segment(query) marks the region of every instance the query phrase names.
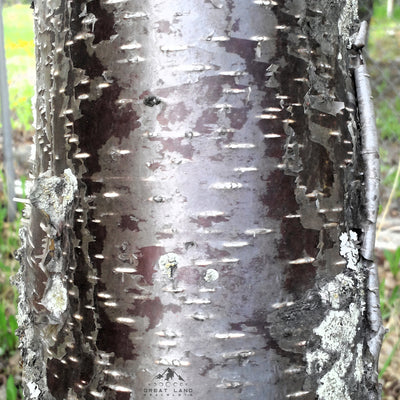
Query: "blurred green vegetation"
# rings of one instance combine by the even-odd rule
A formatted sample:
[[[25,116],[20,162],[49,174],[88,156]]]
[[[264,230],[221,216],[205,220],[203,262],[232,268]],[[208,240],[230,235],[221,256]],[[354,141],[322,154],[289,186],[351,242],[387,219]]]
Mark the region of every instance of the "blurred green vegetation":
[[[3,15],[5,34],[5,46],[7,61],[10,103],[13,130],[25,133],[32,133],[32,122],[31,99],[34,94],[35,68],[34,43],[33,34],[33,18],[32,11],[27,4],[18,4],[11,7],[5,7],[3,10]]]
[[[380,133],[381,141],[380,154],[381,158],[382,192],[385,198],[385,188],[392,189],[396,199],[400,199],[400,189],[396,184],[395,179],[399,155],[400,125],[400,100],[399,96],[400,80],[400,5],[395,3],[392,17],[387,17],[387,0],[374,0],[374,11],[370,26],[368,46],[369,65],[375,106],[377,128]],[[385,325],[389,330],[383,343],[379,376],[383,381],[384,395],[394,399],[397,395],[390,387],[397,387],[400,380],[398,368],[400,361],[400,346],[399,327],[398,323],[400,319],[400,246],[396,251],[383,250],[384,261],[379,267],[381,272],[380,293],[380,299],[382,315]]]
[[[29,6],[31,2],[25,1],[24,4],[17,4],[3,8],[3,15],[6,52],[12,125],[14,134],[19,133],[26,138],[33,134],[32,121],[31,99],[34,93],[35,71],[35,64],[33,30],[33,19],[32,10]],[[19,364],[20,357],[17,349],[18,341],[15,331],[17,329],[16,312],[17,295],[15,289],[10,284],[9,279],[17,272],[18,264],[13,255],[19,244],[18,231],[20,222],[21,208],[19,204],[18,212],[18,218],[13,224],[6,221],[7,213],[6,196],[4,192],[0,194],[0,377],[4,377],[5,391],[0,394],[0,400],[17,400],[22,399],[22,383],[21,368]],[[0,171],[0,179],[3,183],[3,187],[6,191],[4,176]]]
[[[382,317],[384,321],[389,319],[393,310],[397,306],[400,299],[400,285],[395,285],[392,291],[387,295],[385,292],[385,277],[380,283],[380,297]],[[400,270],[400,246],[395,251],[383,250],[384,256],[389,265],[390,273],[393,275],[390,277],[395,279],[395,281]]]
[[[372,79],[374,96],[378,101],[376,101],[376,113],[377,125],[383,140],[398,140],[400,137],[400,126],[399,122],[400,108],[400,100],[398,96],[398,90],[400,87],[400,76],[398,68],[400,61],[400,7],[395,7],[393,17],[389,19],[386,15],[386,2],[378,1],[374,6],[374,13],[371,21],[368,46],[368,53],[371,60],[370,70]]]
[[[18,264],[14,257],[14,252],[19,246],[18,232],[20,223],[20,209],[18,214],[18,218],[12,223],[6,221],[7,217],[7,202],[5,194],[1,192],[0,197],[0,298],[0,376],[4,376],[6,380],[6,400],[13,400],[22,399],[21,376],[19,362],[20,357],[17,350],[18,344],[18,339],[15,333],[17,326],[16,314],[17,304],[17,296],[15,288],[10,285],[10,278],[17,272]],[[4,181],[4,177],[0,173],[0,178]]]
[[[376,121],[381,140],[381,147],[380,151],[381,159],[381,168],[382,182],[383,186],[389,188],[393,186],[397,169],[397,160],[394,160],[393,152],[397,151],[400,138],[400,98],[399,98],[400,84],[400,6],[395,4],[392,18],[387,17],[387,0],[375,0],[374,5],[374,13],[371,21],[368,45],[369,69],[371,76],[372,87],[375,105]],[[395,188],[396,197],[400,198],[400,188]]]

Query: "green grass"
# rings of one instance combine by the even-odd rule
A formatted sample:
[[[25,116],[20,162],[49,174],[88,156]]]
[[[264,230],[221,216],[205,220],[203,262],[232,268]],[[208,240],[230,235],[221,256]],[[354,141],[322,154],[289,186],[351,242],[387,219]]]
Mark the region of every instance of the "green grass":
[[[15,384],[15,381],[13,376],[12,375],[7,379],[6,388],[6,392],[7,400],[17,400],[18,396],[18,390]]]
[[[34,93],[35,62],[33,32],[33,18],[32,11],[28,5],[17,4],[13,6],[4,8],[3,13],[3,17],[5,33],[5,44],[7,63],[10,102],[10,106],[12,117],[12,126],[14,130],[23,132],[32,131],[32,122],[31,99]]]
[[[395,181],[396,169],[395,167],[390,167],[386,164],[382,164],[381,169],[381,179],[382,185],[386,186],[387,187],[393,187]],[[394,198],[400,198],[400,188],[397,186],[395,189],[395,193]]]
[[[395,186],[395,179],[397,171],[397,162],[394,164],[388,151],[392,146],[396,146],[400,138],[400,100],[399,96],[400,82],[399,66],[400,62],[400,6],[394,6],[394,14],[392,18],[386,18],[386,1],[376,1],[374,5],[374,15],[371,22],[368,46],[368,52],[371,59],[369,69],[373,86],[373,93],[375,100],[375,110],[377,127],[381,135],[381,172],[383,186],[390,188]],[[396,335],[398,331],[398,324],[400,308],[400,290],[399,277],[400,247],[394,251],[384,250],[384,256],[391,272],[386,272],[380,284],[380,301],[382,316],[384,323],[390,330],[389,335]],[[380,378],[387,379],[393,375],[392,363],[396,360],[395,366],[398,362],[400,338],[396,339],[393,344],[387,335],[382,347],[391,350],[383,352],[387,356],[381,360]],[[395,198],[400,198],[400,189],[398,185],[395,189]]]
[[[400,136],[400,123],[399,119],[400,111],[400,98],[393,99],[385,99],[379,102],[377,106],[376,113],[376,123],[379,130],[381,134],[381,139],[393,141],[398,139]]]
[[[399,48],[400,40],[400,7],[394,7],[394,14],[392,18],[387,18],[386,13],[386,4],[374,4],[374,13],[371,21],[369,37],[369,43],[368,48],[370,56],[376,61],[381,62],[389,62],[400,58]]]
[[[389,290],[386,286],[386,278],[390,279],[394,279],[399,282],[397,276],[400,271],[399,261],[400,263],[400,246],[394,251],[384,250],[384,256],[388,263],[389,264],[390,274],[386,274],[384,278],[381,280],[379,289],[380,297],[380,304],[383,322],[386,327],[389,327],[389,332],[398,333],[398,326],[397,324],[400,307],[400,285],[396,284]],[[398,357],[397,351],[400,344],[400,337],[398,337],[389,354],[384,361],[379,372],[379,378],[382,378],[396,356]],[[393,277],[389,277],[391,273]],[[384,346],[386,345],[384,340]]]
[[[374,14],[371,22],[368,46],[368,51],[371,61],[369,64],[375,106],[376,122],[380,135],[382,147],[381,150],[381,172],[383,187],[393,187],[397,167],[393,163],[386,153],[385,149],[396,146],[400,138],[400,99],[398,94],[400,90],[400,76],[399,72],[400,58],[400,6],[394,6],[394,14],[392,18],[386,17],[386,1],[375,1],[374,6]],[[400,189],[398,186],[395,194],[397,198],[400,196]]]
[[[381,379],[384,375],[385,372],[390,365],[393,359],[400,344],[400,338],[399,338],[396,343],[393,347],[390,353],[383,366],[379,372],[379,379]]]
[[[11,287],[9,281],[11,276],[15,275],[18,268],[17,262],[14,257],[14,252],[19,246],[18,230],[19,226],[19,218],[12,223],[6,222],[7,208],[4,193],[0,198],[0,366],[0,374],[7,378],[6,388],[7,400],[14,400],[22,398],[20,383],[15,382],[20,375],[17,366],[7,362],[17,353],[18,339],[15,333],[17,328],[16,313],[16,300],[17,298],[15,288]]]
[[[33,31],[33,18],[32,11],[26,3],[3,8],[3,17],[5,33],[5,37],[11,116],[14,133],[21,132],[28,135],[32,134],[32,122],[31,99],[34,93],[35,65]],[[11,276],[15,275],[18,268],[18,264],[13,255],[15,251],[19,246],[18,230],[19,226],[19,217],[13,224],[6,221],[7,210],[5,193],[0,193],[0,374],[6,378],[6,399],[0,400],[17,400],[22,398],[20,367],[15,362],[17,354],[18,339],[15,334],[17,326],[16,315],[16,290],[8,283]],[[4,176],[0,171],[0,180],[4,182]]]
[[[17,219],[12,222],[7,222],[7,205],[6,201],[7,195],[4,175],[0,170],[0,179],[3,183],[4,192],[0,194],[0,367],[0,375],[4,375],[7,379],[6,386],[6,400],[17,400],[22,398],[20,383],[16,383],[16,377],[21,375],[18,367],[9,362],[13,357],[17,351],[18,343],[18,339],[15,332],[18,327],[16,318],[17,300],[17,296],[15,288],[10,286],[10,279],[17,272],[18,264],[13,254],[19,246],[18,232],[20,223],[21,208],[18,208],[18,212]],[[23,188],[23,198],[25,196]]]

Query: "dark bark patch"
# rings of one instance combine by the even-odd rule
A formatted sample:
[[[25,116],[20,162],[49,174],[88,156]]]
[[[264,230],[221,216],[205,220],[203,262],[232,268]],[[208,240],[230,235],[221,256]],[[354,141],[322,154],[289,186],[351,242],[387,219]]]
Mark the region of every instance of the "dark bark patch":
[[[49,278],[48,277],[39,267],[34,278],[35,278],[34,282],[31,282],[31,283],[35,289],[35,293],[32,293],[33,302],[35,309],[37,312],[44,311],[46,312],[46,308],[41,304],[46,287],[47,282]]]
[[[92,283],[89,282],[87,278],[90,272],[91,267],[88,265],[82,249],[75,249],[75,253],[76,261],[79,266],[75,271],[74,276],[74,284],[79,290],[79,302],[74,303],[73,306],[79,314],[83,316],[81,323],[81,327],[83,332],[89,335],[94,325],[94,316],[92,311],[84,307],[88,303],[87,294],[92,288]]]
[[[174,105],[170,105],[158,115],[157,120],[163,125],[168,126],[169,123],[175,124],[175,123],[184,121],[186,117],[187,117],[192,113],[187,108],[184,102],[180,102]]]
[[[79,144],[82,152],[86,152],[93,155],[85,160],[85,165],[87,169],[86,175],[91,176],[92,174],[101,170],[98,158],[94,153],[100,148],[112,137],[116,137],[120,139],[128,137],[131,132],[140,127],[139,117],[132,107],[128,105],[122,109],[116,105],[121,89],[115,82],[108,87],[104,89],[101,97],[94,101],[85,100],[81,102],[80,110],[83,116],[74,122],[74,131],[79,137]]]
[[[284,287],[289,293],[293,294],[296,300],[297,300],[303,297],[305,292],[306,291],[314,287],[315,283],[316,271],[316,267],[310,263],[306,263],[308,264],[292,265],[289,266],[286,271],[286,275]]]
[[[130,400],[131,398],[131,394],[126,392],[117,391],[115,395],[115,400]]]
[[[102,96],[95,101],[81,100],[80,107],[82,117],[75,121],[73,129],[80,139],[79,146],[82,152],[86,152],[92,156],[85,160],[85,165],[87,169],[86,175],[89,176],[95,172],[101,171],[96,152],[110,138],[114,136],[120,138],[128,136],[130,132],[140,126],[139,118],[131,105],[121,108],[116,103],[122,90],[115,81],[108,87],[102,89]],[[116,33],[113,13],[108,13],[100,4],[99,0],[95,0],[85,4],[81,0],[71,3],[72,10],[71,17],[71,37],[85,30],[81,22],[82,3],[87,8],[87,12],[95,15],[97,20],[94,26],[94,44],[107,40]],[[87,45],[84,40],[75,40],[70,49],[71,59],[74,67],[83,69],[90,80],[101,76],[106,69],[95,54],[89,54]],[[83,93],[87,93],[87,85],[78,85],[76,96]]]
[[[261,196],[262,203],[268,207],[267,215],[272,218],[275,218],[280,220],[288,214],[296,214],[299,207],[296,201],[295,194],[294,194],[296,186],[295,179],[294,177],[285,175],[282,170],[274,170],[269,176],[267,182],[267,189],[265,194]]]
[[[317,247],[319,242],[319,231],[316,230],[306,229],[302,226],[300,218],[284,218],[281,224],[282,239],[279,243],[279,254],[281,258],[285,258],[291,260],[303,257],[305,251],[307,256],[315,257],[318,251]]]
[[[137,218],[133,215],[122,215],[120,219],[120,223],[119,224],[120,228],[124,231],[127,230],[139,232],[139,223],[144,221]]]
[[[82,353],[78,355],[79,363],[79,381],[90,382],[91,379],[93,374],[94,365],[93,353],[89,354],[82,352]],[[84,348],[83,345],[82,348]]]
[[[324,113],[314,112],[311,118],[311,121],[319,125],[332,130],[335,130],[337,126],[337,117],[332,115],[326,114]]]
[[[266,157],[271,157],[275,158],[280,159],[284,156],[285,152],[284,146],[286,141],[286,136],[281,137],[283,138],[266,138],[263,140],[267,143],[265,153],[264,153]]]
[[[94,25],[94,33],[95,37],[93,43],[94,44],[99,43],[104,40],[109,40],[111,36],[117,33],[115,30],[115,19],[113,13],[107,13],[106,9],[102,8],[100,0],[93,0],[87,3],[87,13],[94,13],[97,19],[96,23]]]
[[[134,353],[135,347],[129,336],[135,331],[133,328],[123,324],[111,321],[106,311],[109,308],[100,304],[98,306],[99,320],[102,321],[101,326],[98,331],[97,341],[96,343],[98,349],[108,353],[113,353],[116,359],[121,358],[125,360],[134,360],[138,355]]]
[[[72,353],[72,350],[68,350],[67,355],[64,359],[68,363],[66,364],[62,363],[61,360],[54,358],[47,360],[47,371],[46,371],[48,386],[50,391],[56,400],[64,400],[66,397],[66,388],[72,387],[75,393],[81,396],[85,388],[79,388],[76,383],[82,384],[82,382],[90,382],[93,372],[93,355],[84,353],[80,354]],[[78,364],[69,360],[72,355],[75,358],[80,359]]]
[[[267,69],[268,65],[267,63],[258,61],[256,59],[256,50],[257,42],[255,41],[246,39],[231,37],[229,41],[223,42],[221,44],[226,50],[227,52],[239,55],[245,62],[247,67],[247,70],[253,78],[253,83],[257,84],[258,88],[264,91],[265,87],[264,80],[265,82],[265,73]]]
[[[181,267],[183,268],[179,268],[177,275],[177,279],[179,282],[183,282],[188,285],[194,285],[198,284],[201,278],[201,274],[197,268],[189,267]]]
[[[139,274],[143,276],[146,282],[151,285],[153,282],[153,275],[155,272],[155,267],[161,255],[165,253],[164,248],[155,246],[151,246],[147,247],[140,248],[140,252],[141,253],[137,254],[138,258],[138,263],[137,270]]]
[[[76,68],[80,68],[84,70],[86,75],[91,79],[102,75],[104,68],[100,61],[95,54],[91,55],[88,54],[86,45],[84,41],[80,40],[75,42],[71,47],[71,56],[73,63]]]
[[[91,222],[88,225],[89,228],[91,233],[96,240],[90,242],[89,245],[89,250],[91,254],[101,254],[103,253],[104,243],[107,237],[107,230],[105,226],[101,224]]]
[[[259,119],[261,120],[257,122],[257,125],[264,134],[273,133],[285,135],[281,118],[278,118],[274,120]],[[280,117],[284,118],[282,112],[283,111],[279,112],[279,117]]]
[[[196,122],[194,129],[196,131],[200,133],[207,134],[214,132],[216,128],[218,121],[218,115],[216,110],[214,109],[205,109],[202,113],[201,115]]]
[[[194,151],[193,145],[189,144],[184,144],[181,142],[185,139],[177,138],[170,138],[165,140],[161,141],[163,148],[161,152],[163,155],[165,151],[166,152],[177,152],[187,159],[192,159]]]
[[[237,130],[241,130],[247,121],[250,108],[248,107],[242,107],[240,108],[232,108],[230,112],[225,115],[229,118],[230,122],[230,127]]]
[[[263,336],[265,341],[264,349],[267,350],[273,349],[277,355],[288,359],[288,363],[291,365],[302,365],[302,355],[291,352],[283,348],[271,333],[276,331],[275,325],[277,322],[281,323],[281,319],[277,319],[270,323],[271,317],[275,315],[276,311],[267,314],[267,310],[254,314],[253,318],[248,320],[237,323],[230,323],[231,330],[244,331],[250,328],[250,329]],[[283,332],[279,332],[280,335]]]
[[[87,178],[89,179],[82,179],[82,183],[84,183],[85,187],[84,186],[85,191],[85,195],[89,197],[89,196],[96,195],[101,192],[104,187],[104,183],[102,182],[94,181],[93,179]]]
[[[304,152],[304,160],[303,164],[306,168],[300,174],[302,183],[307,187],[310,192],[315,189],[321,191],[326,195],[329,196],[334,182],[334,175],[333,164],[325,147],[319,144],[320,143],[309,142],[307,148],[307,153]]]
[[[308,65],[307,62],[297,57],[287,55],[287,61],[285,67],[281,68],[280,72],[280,76],[279,80],[281,84],[281,89],[282,93],[289,93],[291,98],[286,101],[290,102],[303,104],[305,96],[310,87],[304,82],[294,81],[294,78],[305,78],[308,76],[307,69]],[[286,52],[287,50],[284,39],[283,39],[278,48],[278,52]],[[305,120],[303,120],[300,125],[306,127]],[[302,118],[304,119],[304,114]]]
[[[304,340],[313,340],[312,330],[325,318],[323,312],[325,309],[317,292],[310,290],[305,296],[304,292],[300,299],[293,304],[289,306],[270,311],[267,316],[270,336],[274,339],[270,340],[283,351],[287,351],[289,356],[297,356],[294,353],[302,354],[305,350],[305,346],[298,346],[298,343]],[[299,360],[299,365],[303,364],[304,360]]]
[[[79,83],[72,89],[73,88],[68,86],[66,90],[70,90],[69,91],[68,95],[70,96],[74,95],[77,100],[79,96],[89,94],[90,88],[90,82],[88,81],[84,81],[80,83]],[[69,81],[73,81],[74,77],[72,73],[73,72],[69,72]]]
[[[160,298],[156,297],[158,298],[153,299],[141,300],[135,300],[133,304],[133,309],[127,310],[133,315],[138,316],[149,319],[149,325],[148,329],[154,329],[157,325],[163,316],[164,312],[166,311],[166,307],[162,304]],[[171,308],[172,311],[175,308],[171,307]],[[174,312],[177,312],[176,308]]]
[[[66,392],[71,385],[73,377],[75,376],[73,370],[68,374],[66,370],[68,367],[61,362],[61,360],[54,358],[47,360],[47,371],[46,369],[47,377],[47,383],[49,390],[54,398],[57,400],[62,400],[68,396]]]
[[[230,256],[230,252],[229,251],[225,249],[223,250],[213,247],[208,244],[207,244],[205,250],[204,248],[204,253],[211,259],[219,259]]]
[[[232,32],[236,32],[240,30],[240,18],[236,19],[234,23],[232,25]]]

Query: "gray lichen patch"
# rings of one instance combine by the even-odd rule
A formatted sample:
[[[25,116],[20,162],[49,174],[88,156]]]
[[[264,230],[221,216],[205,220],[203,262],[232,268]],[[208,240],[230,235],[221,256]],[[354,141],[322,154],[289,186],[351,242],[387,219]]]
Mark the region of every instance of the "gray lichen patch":
[[[340,255],[346,259],[347,263],[347,268],[354,270],[358,269],[357,264],[360,257],[359,253],[359,249],[357,233],[353,231],[348,232],[350,233],[343,232],[340,236]]]
[[[355,286],[354,282],[352,278],[344,274],[338,274],[334,280],[323,286],[320,292],[320,296],[324,303],[328,304],[334,309],[340,309],[343,303],[352,297],[352,290]]]
[[[32,213],[29,224],[40,223],[45,233],[41,232],[36,236],[24,226],[20,231],[21,245],[17,255],[21,262],[21,267],[14,281],[19,290],[18,319],[20,343],[24,356],[24,367],[25,381],[24,394],[26,398],[33,399],[42,398],[48,400],[54,400],[47,388],[46,357],[40,365],[36,362],[39,354],[50,354],[50,348],[67,318],[68,302],[67,278],[63,259],[68,249],[70,237],[68,225],[73,214],[73,206],[78,187],[77,179],[70,169],[65,169],[60,176],[52,176],[51,171],[38,175],[30,192],[30,198],[32,205]],[[38,290],[33,287],[35,280],[33,273],[41,268],[41,280],[46,286],[44,292]],[[36,291],[41,298],[34,300],[31,294]],[[51,328],[49,332],[43,327],[46,322]],[[39,214],[44,214],[46,223],[42,224],[42,218]],[[41,256],[39,252],[41,243],[43,247]],[[33,248],[36,252],[36,257],[32,257]],[[44,307],[38,307],[36,302],[40,303]]]
[[[74,196],[77,191],[78,187],[77,179],[70,169],[65,169],[62,177],[55,176],[51,176],[49,171],[39,175],[34,184],[30,193],[29,197],[32,205],[37,208],[48,217],[51,225],[59,232],[62,224],[72,205],[74,200]]]
[[[319,295],[323,303],[329,307],[325,317],[319,325],[313,329],[313,333],[319,338],[319,344],[314,348],[306,353],[307,372],[318,376],[318,383],[317,394],[321,400],[334,400],[339,399],[350,400],[351,389],[356,383],[361,381],[363,374],[363,366],[362,343],[357,343],[357,334],[360,326],[365,305],[364,295],[364,285],[357,232],[351,231],[340,234],[340,245],[339,254],[346,259],[346,269],[320,289]],[[354,381],[347,379],[347,374],[353,370]]]
[[[346,374],[353,363],[353,350],[361,313],[357,304],[353,303],[345,310],[330,310],[323,322],[313,331],[321,338],[321,343],[320,348],[306,354],[307,366],[308,373],[323,373],[318,386],[317,393],[321,400],[325,400],[350,399],[346,381]],[[356,362],[356,367],[361,369],[358,374],[362,374],[362,364]]]
[[[363,347],[362,343],[358,343],[360,344],[357,344],[357,350],[355,364],[355,377],[357,382],[361,382],[362,381],[363,373]]]
[[[51,319],[58,321],[63,313],[66,311],[68,303],[68,297],[66,285],[62,280],[60,276],[56,275],[48,284],[48,287],[42,300],[42,303],[50,313]]]
[[[219,278],[219,274],[217,270],[213,269],[207,269],[206,274],[205,272],[204,280],[208,282],[212,282],[217,280]]]
[[[314,331],[321,339],[321,347],[328,352],[334,352],[341,348],[341,345],[347,346],[353,342],[356,334],[356,328],[359,322],[360,312],[356,304],[352,303],[347,310],[331,310],[323,321]]]
[[[343,361],[339,360],[339,361],[335,363],[330,371],[322,378],[320,382],[320,386],[317,391],[318,398],[322,400],[335,400],[339,399],[344,400],[351,400],[347,386],[346,386],[344,377],[339,375],[337,369],[337,365],[341,365]]]
[[[163,273],[167,275],[171,279],[172,279],[179,264],[179,257],[177,254],[173,253],[168,253],[166,254],[161,256],[158,262],[159,267],[162,272]]]
[[[306,360],[309,367],[308,367],[308,371],[310,372],[314,371],[318,373],[321,373],[326,366],[327,364],[330,360],[330,355],[322,350],[318,351],[312,352],[310,352],[306,354]],[[311,369],[310,366],[311,366],[313,367]]]
[[[344,40],[347,44],[351,35],[351,29],[354,25],[354,21],[358,19],[358,0],[347,0],[343,8],[339,18],[338,25],[339,34]]]

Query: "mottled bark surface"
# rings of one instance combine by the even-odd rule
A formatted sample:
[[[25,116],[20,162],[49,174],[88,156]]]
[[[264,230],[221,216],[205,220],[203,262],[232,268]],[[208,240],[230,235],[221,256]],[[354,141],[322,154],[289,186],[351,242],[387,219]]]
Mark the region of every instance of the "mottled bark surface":
[[[376,296],[368,268],[374,269],[369,253],[362,253],[366,226],[373,226],[366,201],[363,152],[351,58],[360,56],[351,48],[351,35],[358,30],[356,0],[259,0],[121,1],[35,1],[37,60],[36,155],[30,217],[22,231],[19,315],[24,362],[26,399],[64,400],[83,399],[122,400],[181,397],[197,399],[305,399],[336,400],[377,399],[376,356],[370,345],[380,330],[379,314],[370,312]]]

